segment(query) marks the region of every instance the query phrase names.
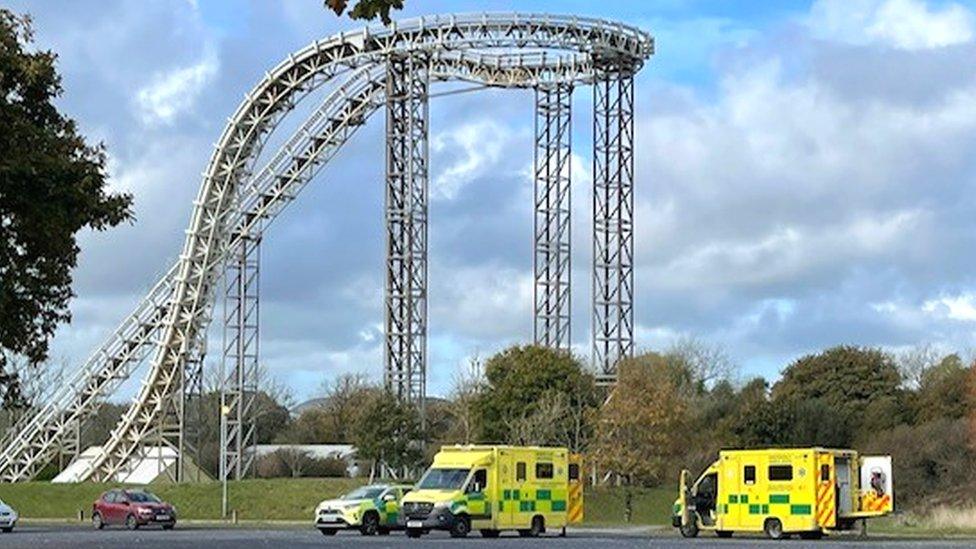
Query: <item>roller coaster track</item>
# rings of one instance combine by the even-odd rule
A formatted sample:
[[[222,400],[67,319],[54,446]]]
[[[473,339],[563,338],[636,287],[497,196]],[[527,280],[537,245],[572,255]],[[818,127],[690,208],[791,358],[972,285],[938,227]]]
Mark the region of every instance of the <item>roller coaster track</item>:
[[[544,84],[593,82],[595,60],[617,59],[636,67],[653,51],[651,37],[636,29],[595,19],[514,14],[423,18],[387,28],[342,34],[310,45],[282,62],[250,93],[229,122],[213,156],[198,197],[183,254],[89,360],[41,406],[23,418],[4,441],[0,461],[0,480],[10,482],[30,479],[55,455],[63,440],[133,373],[154,347],[156,353],[140,391],[85,476],[99,481],[113,478],[151,430],[164,405],[180,389],[178,379],[187,355],[200,344],[213,303],[213,288],[223,262],[244,235],[260,234],[384,101],[386,77],[385,62],[392,54],[425,55],[433,81],[460,80],[499,87],[536,87]],[[267,137],[284,115],[309,92],[338,77],[347,77],[254,177],[249,172]],[[522,54],[523,47],[541,50]]]

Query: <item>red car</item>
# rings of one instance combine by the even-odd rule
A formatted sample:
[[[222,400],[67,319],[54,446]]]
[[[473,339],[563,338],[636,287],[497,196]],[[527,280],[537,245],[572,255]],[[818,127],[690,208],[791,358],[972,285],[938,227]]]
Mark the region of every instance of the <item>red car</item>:
[[[171,504],[164,502],[150,492],[139,490],[114,489],[103,493],[100,498],[93,503],[92,514],[92,524],[97,529],[102,529],[107,525],[120,524],[131,530],[150,524],[160,525],[164,530],[172,529],[176,522],[176,510]]]

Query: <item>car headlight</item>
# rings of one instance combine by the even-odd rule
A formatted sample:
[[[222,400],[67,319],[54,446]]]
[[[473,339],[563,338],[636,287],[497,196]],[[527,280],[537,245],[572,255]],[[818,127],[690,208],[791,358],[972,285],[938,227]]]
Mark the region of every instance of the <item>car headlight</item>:
[[[148,508],[139,508],[137,513],[145,515],[152,514],[152,510]]]

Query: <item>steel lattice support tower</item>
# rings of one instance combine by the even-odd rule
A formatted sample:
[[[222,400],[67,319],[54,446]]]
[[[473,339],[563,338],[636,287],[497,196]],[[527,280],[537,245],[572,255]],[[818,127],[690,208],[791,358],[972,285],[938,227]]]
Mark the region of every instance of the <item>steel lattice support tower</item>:
[[[633,188],[634,174],[633,137],[634,68],[630,63],[613,60],[597,64],[594,86],[593,215],[593,314],[592,318],[593,340],[593,363],[598,375],[613,381],[615,376],[617,361],[633,355]]]
[[[423,419],[426,379],[428,208],[428,98],[429,82],[428,59],[419,54],[391,55],[387,63],[386,94],[386,196],[385,200],[387,241],[385,296],[385,385],[400,398],[418,405]]]
[[[254,458],[255,430],[255,401],[258,389],[259,323],[259,291],[260,237],[244,236],[240,241],[240,245],[233,249],[225,270],[224,326],[221,396],[221,455],[218,478],[240,480],[247,475]]]
[[[568,350],[571,342],[570,316],[571,312],[571,108],[572,84],[556,84],[537,87],[535,91],[534,217],[534,340],[536,344],[556,349]]]

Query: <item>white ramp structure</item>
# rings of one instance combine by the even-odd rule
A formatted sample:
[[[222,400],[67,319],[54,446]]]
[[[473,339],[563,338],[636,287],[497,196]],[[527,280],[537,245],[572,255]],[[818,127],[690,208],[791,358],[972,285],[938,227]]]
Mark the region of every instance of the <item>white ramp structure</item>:
[[[0,482],[29,481],[57,455],[77,446],[79,426],[146,361],[146,369],[137,395],[104,444],[70,467],[72,480],[116,481],[137,473],[154,452],[178,463],[163,468],[177,481],[186,479],[195,445],[193,412],[200,393],[207,332],[223,287],[224,319],[221,478],[240,478],[246,475],[254,452],[253,408],[258,352],[259,247],[264,231],[375,111],[386,112],[386,183],[385,385],[422,412],[426,396],[427,289],[428,103],[439,83],[463,81],[482,87],[535,89],[535,342],[559,349],[569,349],[569,209],[570,107],[572,90],[585,85],[594,87],[593,278],[592,322],[593,366],[602,379],[613,381],[617,362],[633,353],[633,124],[634,76],[653,53],[654,41],[647,32],[618,22],[574,16],[517,13],[430,16],[336,35],[313,43],[289,55],[249,92],[227,123],[204,173],[180,257],[118,328],[49,400],[23,417],[1,444]],[[274,154],[261,155],[275,130],[305,96],[327,84],[330,92]]]

